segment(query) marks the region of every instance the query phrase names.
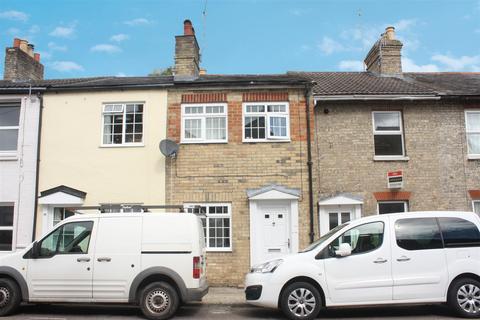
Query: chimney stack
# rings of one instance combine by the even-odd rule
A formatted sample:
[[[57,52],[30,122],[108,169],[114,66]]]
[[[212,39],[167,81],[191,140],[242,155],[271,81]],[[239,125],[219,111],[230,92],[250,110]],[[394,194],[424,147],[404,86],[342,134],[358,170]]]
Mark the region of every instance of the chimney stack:
[[[182,81],[194,80],[198,78],[200,71],[200,49],[195,35],[195,31],[190,20],[184,20],[184,34],[176,37],[175,54],[175,58],[174,81]]]
[[[29,44],[27,40],[15,38],[13,43],[13,47],[6,48],[4,71],[4,80],[22,81],[29,80],[42,80],[44,73],[44,67],[40,62],[40,54],[34,52],[34,44]]]
[[[382,75],[393,76],[402,74],[401,55],[401,50],[403,45],[401,41],[395,39],[395,27],[390,26],[385,29],[385,33],[383,33],[378,41],[371,48],[364,61],[367,67],[367,71]]]

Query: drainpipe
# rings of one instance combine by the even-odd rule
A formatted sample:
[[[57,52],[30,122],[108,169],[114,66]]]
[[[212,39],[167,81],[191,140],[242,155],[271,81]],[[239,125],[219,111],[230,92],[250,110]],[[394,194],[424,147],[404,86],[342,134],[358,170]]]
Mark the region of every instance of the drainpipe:
[[[316,83],[312,82],[305,85],[306,112],[306,116],[307,144],[307,156],[308,178],[308,182],[309,204],[309,218],[310,222],[309,229],[309,235],[310,243],[313,243],[315,234],[314,231],[314,215],[313,192],[313,173],[312,166],[313,168],[311,145],[311,138],[310,115],[310,100],[312,91],[312,87]]]
[[[35,239],[36,227],[37,222],[38,204],[39,182],[39,172],[40,158],[41,136],[42,121],[43,107],[43,97],[41,93],[38,93],[37,95],[39,99],[40,103],[39,118],[38,133],[37,142],[37,154],[36,171],[35,192],[34,211],[34,215],[32,235],[32,241],[36,240]]]

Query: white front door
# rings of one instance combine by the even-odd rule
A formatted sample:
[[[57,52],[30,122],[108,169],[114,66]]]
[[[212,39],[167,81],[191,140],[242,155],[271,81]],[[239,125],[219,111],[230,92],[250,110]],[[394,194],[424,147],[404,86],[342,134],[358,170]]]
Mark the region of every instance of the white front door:
[[[265,260],[273,259],[279,256],[289,253],[290,251],[289,227],[288,220],[289,222],[288,209],[286,206],[267,206],[262,208],[263,220],[263,247],[262,249]]]
[[[392,245],[393,300],[400,300],[433,299],[439,300],[443,300],[447,289],[448,272],[447,267],[446,257],[438,224],[435,218],[428,217],[422,218],[392,218],[391,225]]]
[[[89,221],[81,221],[64,224],[53,231],[39,242],[40,250],[40,255],[37,259],[29,258],[27,275],[29,287],[30,301],[78,301],[87,302],[92,300],[92,283],[95,234],[95,228],[94,223],[96,219]]]

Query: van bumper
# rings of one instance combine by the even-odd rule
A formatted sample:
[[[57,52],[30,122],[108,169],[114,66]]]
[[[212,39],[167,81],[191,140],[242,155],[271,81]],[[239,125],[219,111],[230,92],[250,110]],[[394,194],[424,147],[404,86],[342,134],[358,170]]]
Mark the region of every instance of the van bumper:
[[[201,301],[203,297],[207,294],[209,290],[209,286],[205,284],[205,285],[202,286],[198,288],[189,288],[187,289],[187,293],[186,300],[189,301]]]

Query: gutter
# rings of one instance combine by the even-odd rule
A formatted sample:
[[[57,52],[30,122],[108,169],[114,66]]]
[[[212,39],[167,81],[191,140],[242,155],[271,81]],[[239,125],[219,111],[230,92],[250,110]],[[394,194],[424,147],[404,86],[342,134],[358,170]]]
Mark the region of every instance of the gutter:
[[[311,138],[310,115],[310,99],[312,95],[312,89],[314,85],[313,82],[305,85],[306,112],[306,116],[307,144],[307,156],[308,178],[308,183],[309,205],[309,237],[310,243],[313,243],[315,234],[314,231],[314,212],[313,189],[313,168],[311,145]]]
[[[34,216],[32,234],[32,241],[36,240],[35,239],[36,227],[37,223],[38,205],[39,183],[39,172],[40,160],[41,138],[42,121],[43,109],[43,97],[41,94],[37,94],[38,97],[40,102],[39,119],[38,131],[37,144],[37,153],[36,172],[35,191],[34,212]]]
[[[405,100],[409,101],[416,100],[440,100],[442,97],[435,95],[417,95],[413,96],[407,95],[315,95],[314,97],[315,101],[358,101],[381,100],[388,100],[392,101]]]

